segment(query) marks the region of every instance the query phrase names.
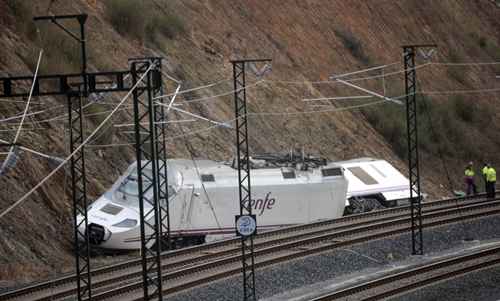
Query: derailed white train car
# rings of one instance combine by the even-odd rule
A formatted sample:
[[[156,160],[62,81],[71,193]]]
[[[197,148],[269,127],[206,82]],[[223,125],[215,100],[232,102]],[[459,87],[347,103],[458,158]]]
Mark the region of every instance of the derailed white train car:
[[[387,161],[378,159],[368,158],[359,158],[350,160],[337,162],[335,163],[343,168],[345,176],[349,183],[346,201],[346,214],[366,212],[376,209],[386,208],[408,203],[410,197],[409,180]]]
[[[237,170],[225,163],[206,160],[191,160],[173,159],[168,161],[169,206],[170,210],[170,226],[172,238],[183,244],[193,244],[227,236],[235,236],[234,218],[239,212],[238,181]],[[312,222],[318,220],[342,217],[344,210],[348,183],[340,166],[334,163],[314,168],[278,167],[264,167],[251,170],[251,205],[257,217],[258,231],[279,227]],[[88,210],[89,233],[91,242],[94,246],[111,249],[140,249],[140,239],[139,209],[136,166],[135,162],[128,169],[126,173],[115,182],[111,189],[93,203]],[[145,197],[152,197],[152,192]]]

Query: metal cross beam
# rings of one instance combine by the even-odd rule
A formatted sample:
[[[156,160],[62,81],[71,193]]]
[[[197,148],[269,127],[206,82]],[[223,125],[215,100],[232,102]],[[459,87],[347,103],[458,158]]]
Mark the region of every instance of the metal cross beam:
[[[64,31],[75,40],[80,43],[81,51],[81,58],[82,62],[81,69],[81,74],[83,82],[83,91],[82,89],[83,96],[87,97],[88,95],[86,74],[87,70],[86,40],[85,37],[85,25],[88,15],[86,14],[80,14],[76,15],[66,15],[44,16],[34,17],[33,20],[36,21],[47,21],[49,20],[60,28]],[[80,29],[79,36],[70,30],[66,28],[63,24],[59,23],[59,20],[66,20],[69,19],[75,19],[78,21]]]
[[[236,131],[237,166],[238,172],[240,216],[248,215],[252,217],[250,172],[247,113],[246,101],[245,68],[246,63],[265,62],[270,62],[270,59],[251,59],[247,60],[235,60],[231,61],[233,65],[234,97],[235,105]],[[241,238],[243,285],[243,301],[256,301],[255,284],[255,277],[253,235],[246,236],[242,234]]]
[[[139,83],[137,88],[133,91],[137,170],[139,201],[143,282],[143,300],[162,299],[162,273],[160,257],[161,251],[162,228],[164,213],[169,212],[164,208],[167,203],[168,193],[166,189],[166,174],[160,176],[160,168],[166,173],[166,161],[158,163],[158,146],[164,147],[158,140],[164,132],[158,130],[155,124],[155,119],[161,119],[157,114],[153,98],[161,93],[161,74],[160,70],[161,58],[153,58],[141,60],[134,60],[131,64],[132,80],[133,84]],[[145,72],[151,67],[152,69],[143,80],[138,83],[139,73]],[[162,156],[166,149],[162,148]]]
[[[67,94],[70,90],[70,85],[82,85],[87,81],[87,89],[88,93],[117,92],[129,91],[132,86],[123,80],[130,75],[130,71],[126,71],[102,72],[85,73],[85,75],[79,74],[65,74],[43,75],[37,76],[33,91],[33,96],[46,96]],[[33,83],[33,76],[20,76],[18,77],[6,77],[0,78],[0,98],[17,97],[29,97],[30,88]]]
[[[405,45],[403,48],[403,53],[405,77],[406,111],[407,131],[408,153],[409,186],[410,192],[411,222],[412,246],[412,255],[423,255],[424,251],[423,241],[422,224],[421,193],[420,187],[419,164],[418,139],[417,109],[416,98],[416,80],[415,57],[416,49],[420,47],[437,47],[434,45]]]

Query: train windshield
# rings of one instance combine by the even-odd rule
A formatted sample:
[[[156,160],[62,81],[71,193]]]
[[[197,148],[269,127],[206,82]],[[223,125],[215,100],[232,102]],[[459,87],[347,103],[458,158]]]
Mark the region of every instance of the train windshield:
[[[138,207],[139,185],[138,180],[137,169],[135,169],[127,175],[122,181],[116,190],[116,194],[114,200],[118,203],[128,206]],[[150,179],[152,179],[152,174],[151,170],[145,170],[145,175],[143,178],[143,189],[148,187],[152,184]],[[175,181],[171,181],[170,173],[168,171],[169,175],[168,188],[168,193],[169,199],[176,194],[176,190],[174,187]],[[146,197],[148,198],[152,197],[153,190],[151,187],[146,193]]]
[[[125,195],[130,196],[137,197],[139,192],[138,181],[136,172],[129,174],[122,182],[118,188],[118,191],[124,194]],[[148,186],[151,184],[150,183],[145,176],[143,184],[144,186]]]

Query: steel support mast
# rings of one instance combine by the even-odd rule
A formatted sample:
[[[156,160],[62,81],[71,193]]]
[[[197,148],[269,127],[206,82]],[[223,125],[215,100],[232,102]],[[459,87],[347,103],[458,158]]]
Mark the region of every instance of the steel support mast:
[[[155,121],[157,117],[154,101],[154,91],[159,94],[161,90],[161,59],[157,58],[146,58],[148,59],[133,60],[131,64],[132,80],[134,85],[139,84],[133,92],[137,171],[139,199],[141,245],[143,288],[144,295],[142,300],[162,299],[162,272],[161,265],[162,213],[166,212],[162,207],[161,196],[167,198],[166,191],[160,194],[161,187],[167,182],[160,180],[157,147],[162,144],[157,141],[158,136]],[[146,72],[151,68],[150,72],[139,82],[139,74]],[[162,168],[166,171],[166,166],[162,164]]]
[[[69,127],[70,141],[70,154],[79,149],[71,158],[71,182],[73,207],[74,239],[74,252],[76,261],[77,279],[77,288],[78,300],[91,299],[90,252],[90,240],[89,236],[87,215],[88,201],[86,191],[86,180],[84,148],[82,144],[84,140],[84,125],[82,103],[82,92],[80,86],[78,88],[67,93]],[[83,217],[78,220],[78,216]]]
[[[238,170],[240,216],[252,216],[251,197],[250,166],[249,157],[248,132],[247,111],[245,77],[246,73],[245,68],[246,63],[267,62],[272,61],[268,59],[250,59],[248,60],[235,60],[231,61],[233,68],[234,96],[235,106],[236,130],[236,162]],[[254,254],[253,235],[241,235],[242,266],[243,286],[243,301],[256,301],[255,282],[255,261]]]
[[[408,158],[409,185],[410,193],[411,222],[412,252],[413,255],[423,255],[424,251],[422,225],[422,221],[421,194],[419,160],[418,141],[418,133],[416,93],[417,92],[416,85],[415,53],[417,48],[424,47],[435,47],[435,45],[411,45],[407,46],[403,46],[403,55],[405,75],[406,114],[407,128]]]
[[[153,99],[157,99],[157,103],[153,103],[154,125],[154,137],[156,145],[156,151],[158,168],[158,188],[160,207],[159,205],[160,227],[160,234],[162,250],[167,250],[171,249],[170,230],[170,216],[168,198],[167,156],[166,141],[166,127],[167,119],[165,107],[163,105],[165,101],[165,97],[157,97],[164,94],[163,84],[162,86],[161,58],[156,58],[157,68],[153,74],[154,78],[153,83],[159,83],[159,85],[153,85],[152,95]]]
[[[76,89],[69,86],[67,86],[68,113],[70,134],[70,154],[78,149],[77,153],[71,157],[71,185],[73,208],[74,236],[74,250],[76,262],[77,286],[77,300],[92,299],[91,287],[90,264],[90,247],[87,208],[86,179],[84,153],[85,152],[83,144],[84,139],[84,127],[83,120],[82,97],[88,97],[86,44],[85,35],[85,25],[87,18],[86,14],[74,15],[44,16],[34,18],[35,21],[51,21],[79,43],[81,47],[81,82]],[[80,29],[79,35],[72,32],[58,21],[74,19],[78,21]],[[80,215],[81,219],[77,220]]]

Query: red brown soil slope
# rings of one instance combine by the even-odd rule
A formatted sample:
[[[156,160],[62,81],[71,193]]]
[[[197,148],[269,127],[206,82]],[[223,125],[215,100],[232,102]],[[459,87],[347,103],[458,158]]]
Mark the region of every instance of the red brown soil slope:
[[[102,1],[53,1],[50,12],[56,14],[85,12],[89,14],[88,31],[90,70],[127,68],[127,58],[154,54],[166,57],[165,69],[173,76],[183,80],[183,89],[232,77],[230,58],[268,57],[273,59],[272,73],[262,82],[248,90],[250,112],[292,113],[314,110],[301,99],[325,96],[360,95],[358,91],[336,84],[310,84],[304,80],[325,81],[331,75],[396,62],[387,72],[401,69],[403,44],[436,42],[440,49],[433,61],[492,61],[499,58],[500,13],[489,0],[407,1],[363,0],[341,1],[331,0],[167,1],[167,9],[180,17],[186,30],[172,39],[162,37],[153,45],[118,33],[111,25]],[[72,269],[70,202],[64,191],[65,173],[60,172],[17,208],[0,220],[0,281],[29,281]],[[293,147],[305,147],[306,151],[335,159],[369,156],[384,158],[404,170],[406,164],[358,110],[294,115],[255,115],[250,120],[251,152],[281,152]],[[25,29],[30,19],[23,19],[4,0],[0,4],[0,75],[29,74],[38,53],[34,42],[48,37],[31,33]],[[491,66],[472,66],[455,71],[445,66],[432,66],[420,69],[418,76],[421,90],[481,89],[500,86],[492,77],[499,70]],[[133,159],[133,148],[121,147],[88,149],[89,194],[93,199],[105,190]],[[7,208],[53,169],[46,160],[23,152],[17,165],[0,179],[0,209]],[[225,128],[194,134],[185,139],[175,138],[168,144],[171,157],[189,157],[188,144],[195,156],[223,160],[233,154],[233,133]],[[466,100],[488,108],[490,118],[486,130],[473,126],[467,127],[462,138],[467,143],[476,144],[486,159],[500,163],[496,155],[499,149],[497,108],[498,94],[467,94]],[[35,123],[36,129],[22,132],[20,142],[36,150],[60,156],[66,155],[63,122]],[[446,184],[441,163],[433,154],[424,152],[424,189],[436,197],[447,193],[441,186]],[[216,120],[229,120],[233,117],[232,94],[207,102],[186,106],[188,110]],[[229,81],[212,88],[185,94],[179,101],[219,94],[233,89]],[[107,132],[95,144],[124,143],[133,141],[116,128]],[[446,158],[457,188],[460,182],[462,162],[471,158]],[[404,94],[402,76],[398,75],[386,78],[387,89],[394,95]],[[15,104],[1,102],[0,119],[21,113],[23,109],[22,103]],[[44,103],[43,109],[64,105],[64,98],[35,98]],[[378,79],[356,82],[364,87],[382,92],[382,81]],[[37,1],[32,8],[34,14],[45,14],[50,1]],[[64,113],[62,108],[26,120],[31,122]],[[210,124],[199,122],[185,126],[185,132],[207,128]],[[122,112],[111,120],[115,123],[131,123],[129,115]],[[90,117],[87,121],[89,132],[103,119]],[[445,96],[431,96],[433,102],[447,102],[452,98]],[[0,132],[0,139],[12,140],[14,132]],[[174,137],[182,133],[177,126],[171,126],[168,131]],[[74,66],[61,66],[62,71],[70,71]],[[248,83],[257,81],[253,76],[249,76]],[[120,94],[106,100],[119,100]],[[345,102],[332,107],[352,105]],[[16,129],[2,125],[2,130]],[[174,86],[170,82],[168,89],[173,92]]]

